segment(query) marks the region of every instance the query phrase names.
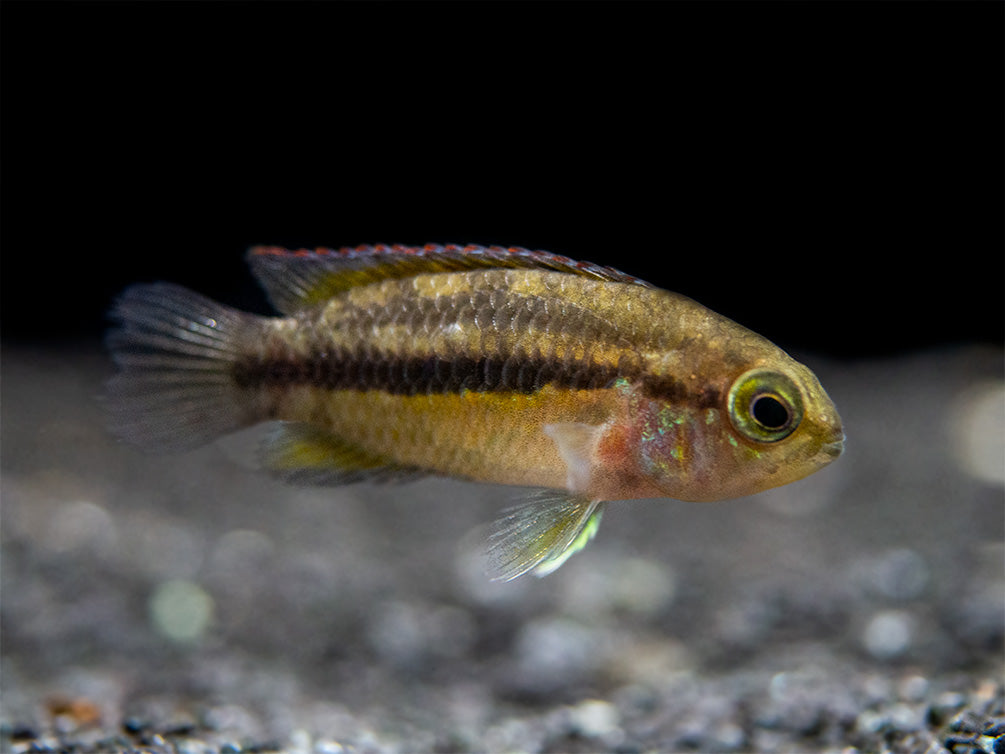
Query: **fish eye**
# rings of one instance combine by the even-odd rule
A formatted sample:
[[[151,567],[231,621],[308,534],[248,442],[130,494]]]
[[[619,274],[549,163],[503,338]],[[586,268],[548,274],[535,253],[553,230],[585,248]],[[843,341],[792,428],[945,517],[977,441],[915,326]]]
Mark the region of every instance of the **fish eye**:
[[[785,404],[777,397],[769,394],[764,394],[755,397],[751,402],[750,409],[750,414],[757,423],[768,430],[777,430],[786,426],[789,420],[789,411]]]
[[[744,373],[734,383],[728,395],[729,416],[736,430],[752,441],[766,443],[776,442],[788,436],[798,427],[803,415],[803,403],[799,387],[784,374],[769,370],[757,369]]]

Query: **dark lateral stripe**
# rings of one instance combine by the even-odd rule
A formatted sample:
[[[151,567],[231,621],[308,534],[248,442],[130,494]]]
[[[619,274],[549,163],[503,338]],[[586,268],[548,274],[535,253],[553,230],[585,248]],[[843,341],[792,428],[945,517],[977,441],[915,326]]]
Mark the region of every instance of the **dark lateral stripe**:
[[[554,360],[482,358],[394,357],[360,359],[349,354],[314,354],[303,360],[280,359],[236,362],[232,373],[238,385],[245,388],[277,387],[295,385],[308,385],[329,390],[381,390],[392,394],[409,395],[437,393],[454,393],[466,390],[482,392],[497,391],[532,393],[547,384],[570,389],[597,389],[609,386],[617,377],[628,376],[615,368],[562,363]]]
[[[600,389],[608,387],[619,377],[639,382],[646,397],[675,404],[685,404],[700,408],[720,407],[722,396],[713,386],[704,385],[696,390],[691,384],[664,376],[645,375],[638,369],[570,363],[544,359],[490,358],[386,357],[382,359],[360,358],[344,353],[325,353],[302,359],[245,360],[235,364],[233,374],[238,385],[245,388],[274,388],[296,385],[307,385],[330,390],[379,390],[400,395],[456,393],[465,390],[480,392],[500,391],[530,394],[547,385],[570,389]]]
[[[661,400],[674,404],[686,404],[695,408],[719,408],[722,404],[722,393],[713,386],[706,384],[696,387],[683,381],[666,376],[644,375],[642,379],[642,388],[645,395],[653,400]]]

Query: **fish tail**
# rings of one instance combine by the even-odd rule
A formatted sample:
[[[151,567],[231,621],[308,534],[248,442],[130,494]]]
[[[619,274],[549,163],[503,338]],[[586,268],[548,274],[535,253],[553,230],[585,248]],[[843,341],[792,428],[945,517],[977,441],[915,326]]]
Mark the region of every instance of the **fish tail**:
[[[121,371],[106,384],[105,401],[113,433],[145,449],[180,450],[194,447],[259,421],[253,406],[233,376],[233,367],[249,337],[260,330],[264,318],[241,312],[171,283],[130,286],[119,298],[111,314],[121,325],[109,333],[106,343]]]

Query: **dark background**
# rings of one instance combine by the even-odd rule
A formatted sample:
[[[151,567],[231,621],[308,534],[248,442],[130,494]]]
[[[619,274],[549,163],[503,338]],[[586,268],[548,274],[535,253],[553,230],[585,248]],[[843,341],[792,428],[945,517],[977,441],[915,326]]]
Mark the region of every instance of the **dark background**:
[[[999,3],[644,3],[29,3],[6,0],[2,5],[2,335],[6,343],[98,338],[114,294],[131,282],[168,278],[247,309],[268,310],[242,259],[247,246],[262,243],[314,247],[379,242],[448,242],[519,245],[609,264],[696,298],[791,349],[848,357],[896,353],[943,343],[1003,340],[1003,5]]]
[[[1003,185],[1003,3],[244,3],[0,3],[0,332],[2,352],[2,750],[27,752],[334,751],[928,751],[999,746],[977,735],[1002,724],[1003,515],[1002,495]],[[97,348],[112,298],[132,281],[174,280],[237,306],[267,310],[242,258],[250,244],[337,245],[378,242],[510,243],[613,265],[694,298],[768,336],[811,366],[839,407],[849,441],[843,459],[808,479],[734,504],[613,504],[596,542],[549,578],[490,584],[477,563],[486,525],[519,496],[513,489],[437,479],[390,487],[307,488],[284,485],[235,463],[219,448],[149,457],[111,437],[96,399],[112,364]],[[192,643],[174,641],[149,608],[179,578],[210,601],[214,619]],[[102,718],[74,722],[58,699]]]

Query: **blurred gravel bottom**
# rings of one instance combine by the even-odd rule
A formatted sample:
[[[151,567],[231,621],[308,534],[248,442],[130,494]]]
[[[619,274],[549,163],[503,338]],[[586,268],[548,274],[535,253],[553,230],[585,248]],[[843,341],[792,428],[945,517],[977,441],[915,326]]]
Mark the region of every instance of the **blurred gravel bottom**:
[[[107,438],[94,400],[108,366],[98,351],[5,349],[2,364],[2,747],[8,752],[294,753],[383,752],[1004,752],[1005,507],[1003,500],[1005,401],[1001,351],[963,348],[882,362],[828,363],[806,357],[841,410],[849,440],[844,458],[808,480],[742,501],[708,505],[655,501],[612,505],[596,542],[552,576],[495,585],[481,575],[478,559],[484,528],[520,491],[445,480],[334,489],[290,489],[232,461],[218,446],[167,457],[144,456]]]

